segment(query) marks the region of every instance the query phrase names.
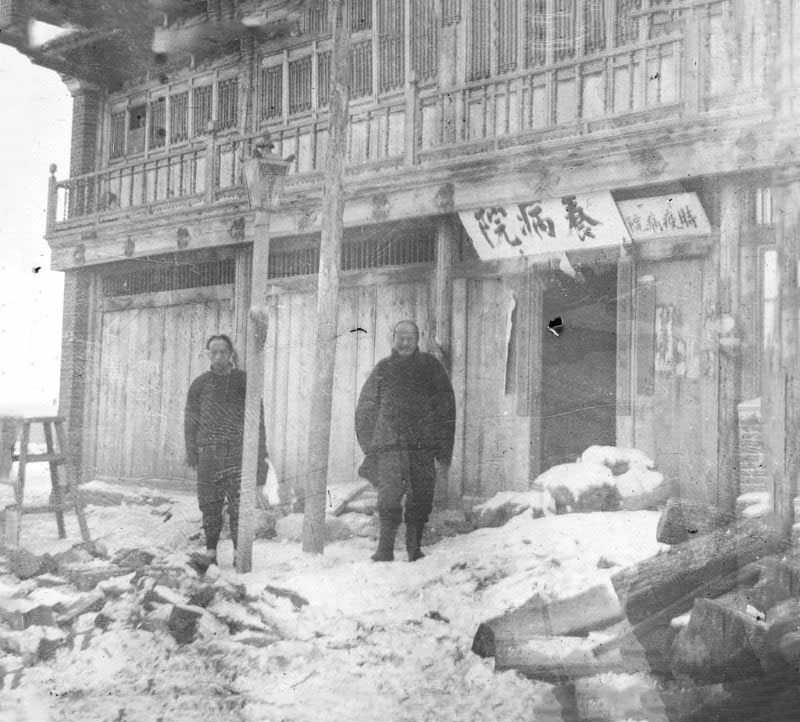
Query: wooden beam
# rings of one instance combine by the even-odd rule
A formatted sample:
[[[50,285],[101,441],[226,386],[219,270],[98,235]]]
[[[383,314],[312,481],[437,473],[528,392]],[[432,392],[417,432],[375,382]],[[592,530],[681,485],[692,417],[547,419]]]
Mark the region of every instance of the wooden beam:
[[[331,59],[332,76],[329,118],[329,135],[326,153],[325,180],[322,205],[322,226],[317,297],[317,322],[311,404],[311,426],[309,434],[308,466],[305,487],[303,535],[303,551],[320,554],[324,551],[325,511],[337,329],[339,280],[345,199],[343,179],[347,150],[348,107],[349,103],[350,36],[344,0],[329,0],[329,21],[333,36]]]
[[[800,302],[798,284],[798,266],[800,262],[800,167],[777,169],[774,179],[774,203],[776,211],[776,243],[779,283],[775,326],[771,329],[765,327],[764,331],[771,343],[766,344],[764,364],[764,438],[767,461],[767,470],[770,478],[773,507],[780,520],[783,531],[788,536],[794,521],[794,498],[797,493],[797,475],[800,471],[800,355],[798,340],[798,319],[800,312]]]
[[[450,371],[452,322],[452,271],[457,229],[455,220],[452,216],[441,217],[437,223],[436,236],[436,264],[434,280],[434,315],[432,333],[434,347],[433,351],[448,371]]]
[[[735,179],[724,182],[721,188],[721,199],[720,240],[716,266],[719,300],[717,333],[719,342],[717,350],[719,374],[718,381],[718,405],[717,484],[716,505],[727,511],[733,511],[739,491],[738,436],[738,420],[737,405],[741,399],[742,356],[738,348],[724,345],[726,340],[732,338],[740,325],[739,316],[739,303],[740,241],[743,226],[747,223],[749,188],[742,180]],[[727,328],[728,323],[735,325]]]
[[[278,158],[269,156],[245,160],[245,171],[251,203],[256,209],[252,263],[250,303],[246,334],[247,382],[246,391],[240,511],[236,560],[236,570],[242,574],[252,570],[252,546],[254,538],[254,512],[256,507],[257,475],[259,464],[259,434],[264,386],[265,348],[268,319],[267,295],[269,250],[269,226],[270,212],[276,204],[282,180],[289,168],[289,163]]]

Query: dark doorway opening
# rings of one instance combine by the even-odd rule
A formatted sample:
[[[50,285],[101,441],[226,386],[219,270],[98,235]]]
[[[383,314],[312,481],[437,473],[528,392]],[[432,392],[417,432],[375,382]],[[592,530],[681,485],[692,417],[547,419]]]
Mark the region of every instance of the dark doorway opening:
[[[542,459],[541,470],[545,470],[556,464],[572,462],[588,447],[595,444],[614,445],[616,440],[616,377],[617,281],[616,266],[582,267],[576,279],[555,271],[544,294],[542,328]]]

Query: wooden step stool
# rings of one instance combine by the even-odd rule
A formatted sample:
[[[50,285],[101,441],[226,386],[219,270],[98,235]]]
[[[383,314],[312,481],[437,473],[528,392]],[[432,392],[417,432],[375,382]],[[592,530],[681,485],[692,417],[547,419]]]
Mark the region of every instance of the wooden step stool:
[[[70,494],[83,541],[90,541],[88,526],[77,486],[71,488],[67,478],[62,485],[59,468],[66,463],[66,440],[62,417],[44,417],[4,418],[0,420],[0,483],[10,483],[14,488],[15,504],[5,510],[5,544],[18,547],[22,515],[29,513],[55,512],[59,538],[66,538],[64,512],[67,508],[64,499],[64,493]],[[24,491],[27,466],[33,463],[49,463],[52,490],[49,505],[24,506]],[[46,453],[40,454],[28,453],[32,424],[42,424],[46,445]],[[18,461],[18,471],[16,479],[10,479],[10,466],[14,461]],[[19,440],[19,454],[13,454],[13,447]],[[55,443],[57,438],[58,451]]]

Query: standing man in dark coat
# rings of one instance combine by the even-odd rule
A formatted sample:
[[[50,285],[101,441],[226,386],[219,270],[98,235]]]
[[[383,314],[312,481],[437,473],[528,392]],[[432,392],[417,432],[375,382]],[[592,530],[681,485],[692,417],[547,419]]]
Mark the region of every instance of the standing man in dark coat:
[[[194,380],[189,389],[185,412],[185,429],[186,459],[188,466],[197,470],[197,492],[205,536],[207,561],[216,564],[217,547],[223,522],[223,505],[227,502],[231,536],[235,550],[237,541],[240,497],[245,411],[246,373],[235,367],[233,343],[227,335],[213,335],[208,340],[206,346],[211,368]],[[260,421],[257,483],[263,493],[267,472],[267,457],[263,409],[262,404]]]
[[[393,561],[396,532],[403,517],[402,501],[405,495],[406,545],[410,562],[422,558],[421,543],[423,532],[433,506],[437,462],[446,468],[451,462],[455,428],[455,398],[447,373],[435,357],[418,350],[419,332],[416,322],[405,320],[394,327],[392,354],[377,364],[362,389],[357,405],[355,423],[358,441],[366,456],[359,473],[377,486],[380,533],[378,549],[372,557],[373,561]]]

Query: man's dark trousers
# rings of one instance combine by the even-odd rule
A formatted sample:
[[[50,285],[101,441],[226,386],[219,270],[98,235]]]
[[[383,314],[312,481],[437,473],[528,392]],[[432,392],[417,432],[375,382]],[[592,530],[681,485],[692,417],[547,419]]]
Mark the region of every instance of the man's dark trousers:
[[[237,540],[242,469],[242,444],[230,443],[224,443],[199,447],[198,452],[197,483],[198,502],[202,515],[207,550],[216,550],[222,527],[223,506],[227,501],[231,536],[235,548]]]
[[[407,533],[406,545],[410,555],[415,557],[419,552],[423,529],[429,518],[433,507],[436,477],[434,453],[428,450],[416,450],[412,451],[384,451],[379,453],[377,468],[378,512],[387,536],[382,545],[381,556],[392,556],[389,544],[393,547],[394,534],[401,521],[405,520]],[[403,519],[403,498],[405,494],[405,514]]]

